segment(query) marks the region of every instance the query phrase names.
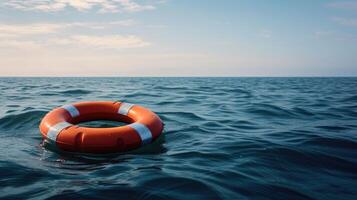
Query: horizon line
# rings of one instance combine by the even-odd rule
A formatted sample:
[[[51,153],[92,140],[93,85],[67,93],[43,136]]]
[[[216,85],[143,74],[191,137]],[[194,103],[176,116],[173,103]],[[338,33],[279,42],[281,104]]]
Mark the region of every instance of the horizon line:
[[[92,76],[88,75],[80,76],[45,76],[39,75],[41,76],[16,75],[4,76],[0,75],[0,78],[357,78],[357,75],[328,75],[330,76],[322,75],[311,75],[283,76],[265,76],[255,75],[249,76],[251,75],[231,76],[194,76],[196,75],[188,76],[120,76],[116,75],[112,76],[108,75],[109,76]]]

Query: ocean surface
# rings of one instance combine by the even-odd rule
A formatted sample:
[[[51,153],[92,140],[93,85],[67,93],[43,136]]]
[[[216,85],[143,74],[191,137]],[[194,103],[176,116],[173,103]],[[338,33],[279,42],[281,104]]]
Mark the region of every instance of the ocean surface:
[[[186,199],[322,199],[343,199],[350,200],[357,199],[357,78],[0,78],[0,199]],[[43,116],[55,107],[75,102],[96,100],[123,101],[142,105],[157,113],[165,124],[164,136],[157,142],[139,150],[119,155],[103,155],[97,156],[73,154],[55,151],[44,144],[38,126]],[[117,123],[100,121],[84,124],[88,126],[104,127],[113,125]]]

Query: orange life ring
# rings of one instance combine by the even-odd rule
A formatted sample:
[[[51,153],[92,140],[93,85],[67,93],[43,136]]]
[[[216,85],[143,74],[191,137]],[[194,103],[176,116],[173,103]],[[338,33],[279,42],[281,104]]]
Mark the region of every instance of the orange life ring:
[[[43,118],[40,124],[40,130],[44,138],[53,142],[62,150],[75,152],[92,153],[107,153],[128,151],[150,143],[157,139],[161,134],[163,130],[163,124],[160,118],[153,112],[143,107],[132,104],[120,102],[81,102],[73,104],[62,106],[51,111]],[[105,128],[80,127],[74,124],[82,122],[95,120],[110,120],[128,123],[128,125],[124,126]]]

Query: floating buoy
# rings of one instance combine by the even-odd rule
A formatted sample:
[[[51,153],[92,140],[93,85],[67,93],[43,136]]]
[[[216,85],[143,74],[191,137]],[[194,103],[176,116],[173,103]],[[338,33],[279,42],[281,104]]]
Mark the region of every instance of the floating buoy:
[[[137,105],[121,102],[81,102],[76,104],[67,105],[57,108],[47,113],[40,123],[40,131],[44,138],[55,144],[60,149],[66,151],[88,153],[112,153],[129,151],[151,143],[157,139],[162,134],[163,128],[163,124],[160,118],[154,113],[148,109]],[[125,126],[102,128],[83,127],[76,125],[78,123],[96,120],[108,120],[128,123]]]

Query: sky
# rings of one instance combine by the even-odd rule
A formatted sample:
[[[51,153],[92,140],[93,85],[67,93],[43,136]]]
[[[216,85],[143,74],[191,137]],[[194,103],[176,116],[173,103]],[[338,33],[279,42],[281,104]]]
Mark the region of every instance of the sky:
[[[0,76],[357,76],[357,0],[198,0],[25,0],[0,0]]]

